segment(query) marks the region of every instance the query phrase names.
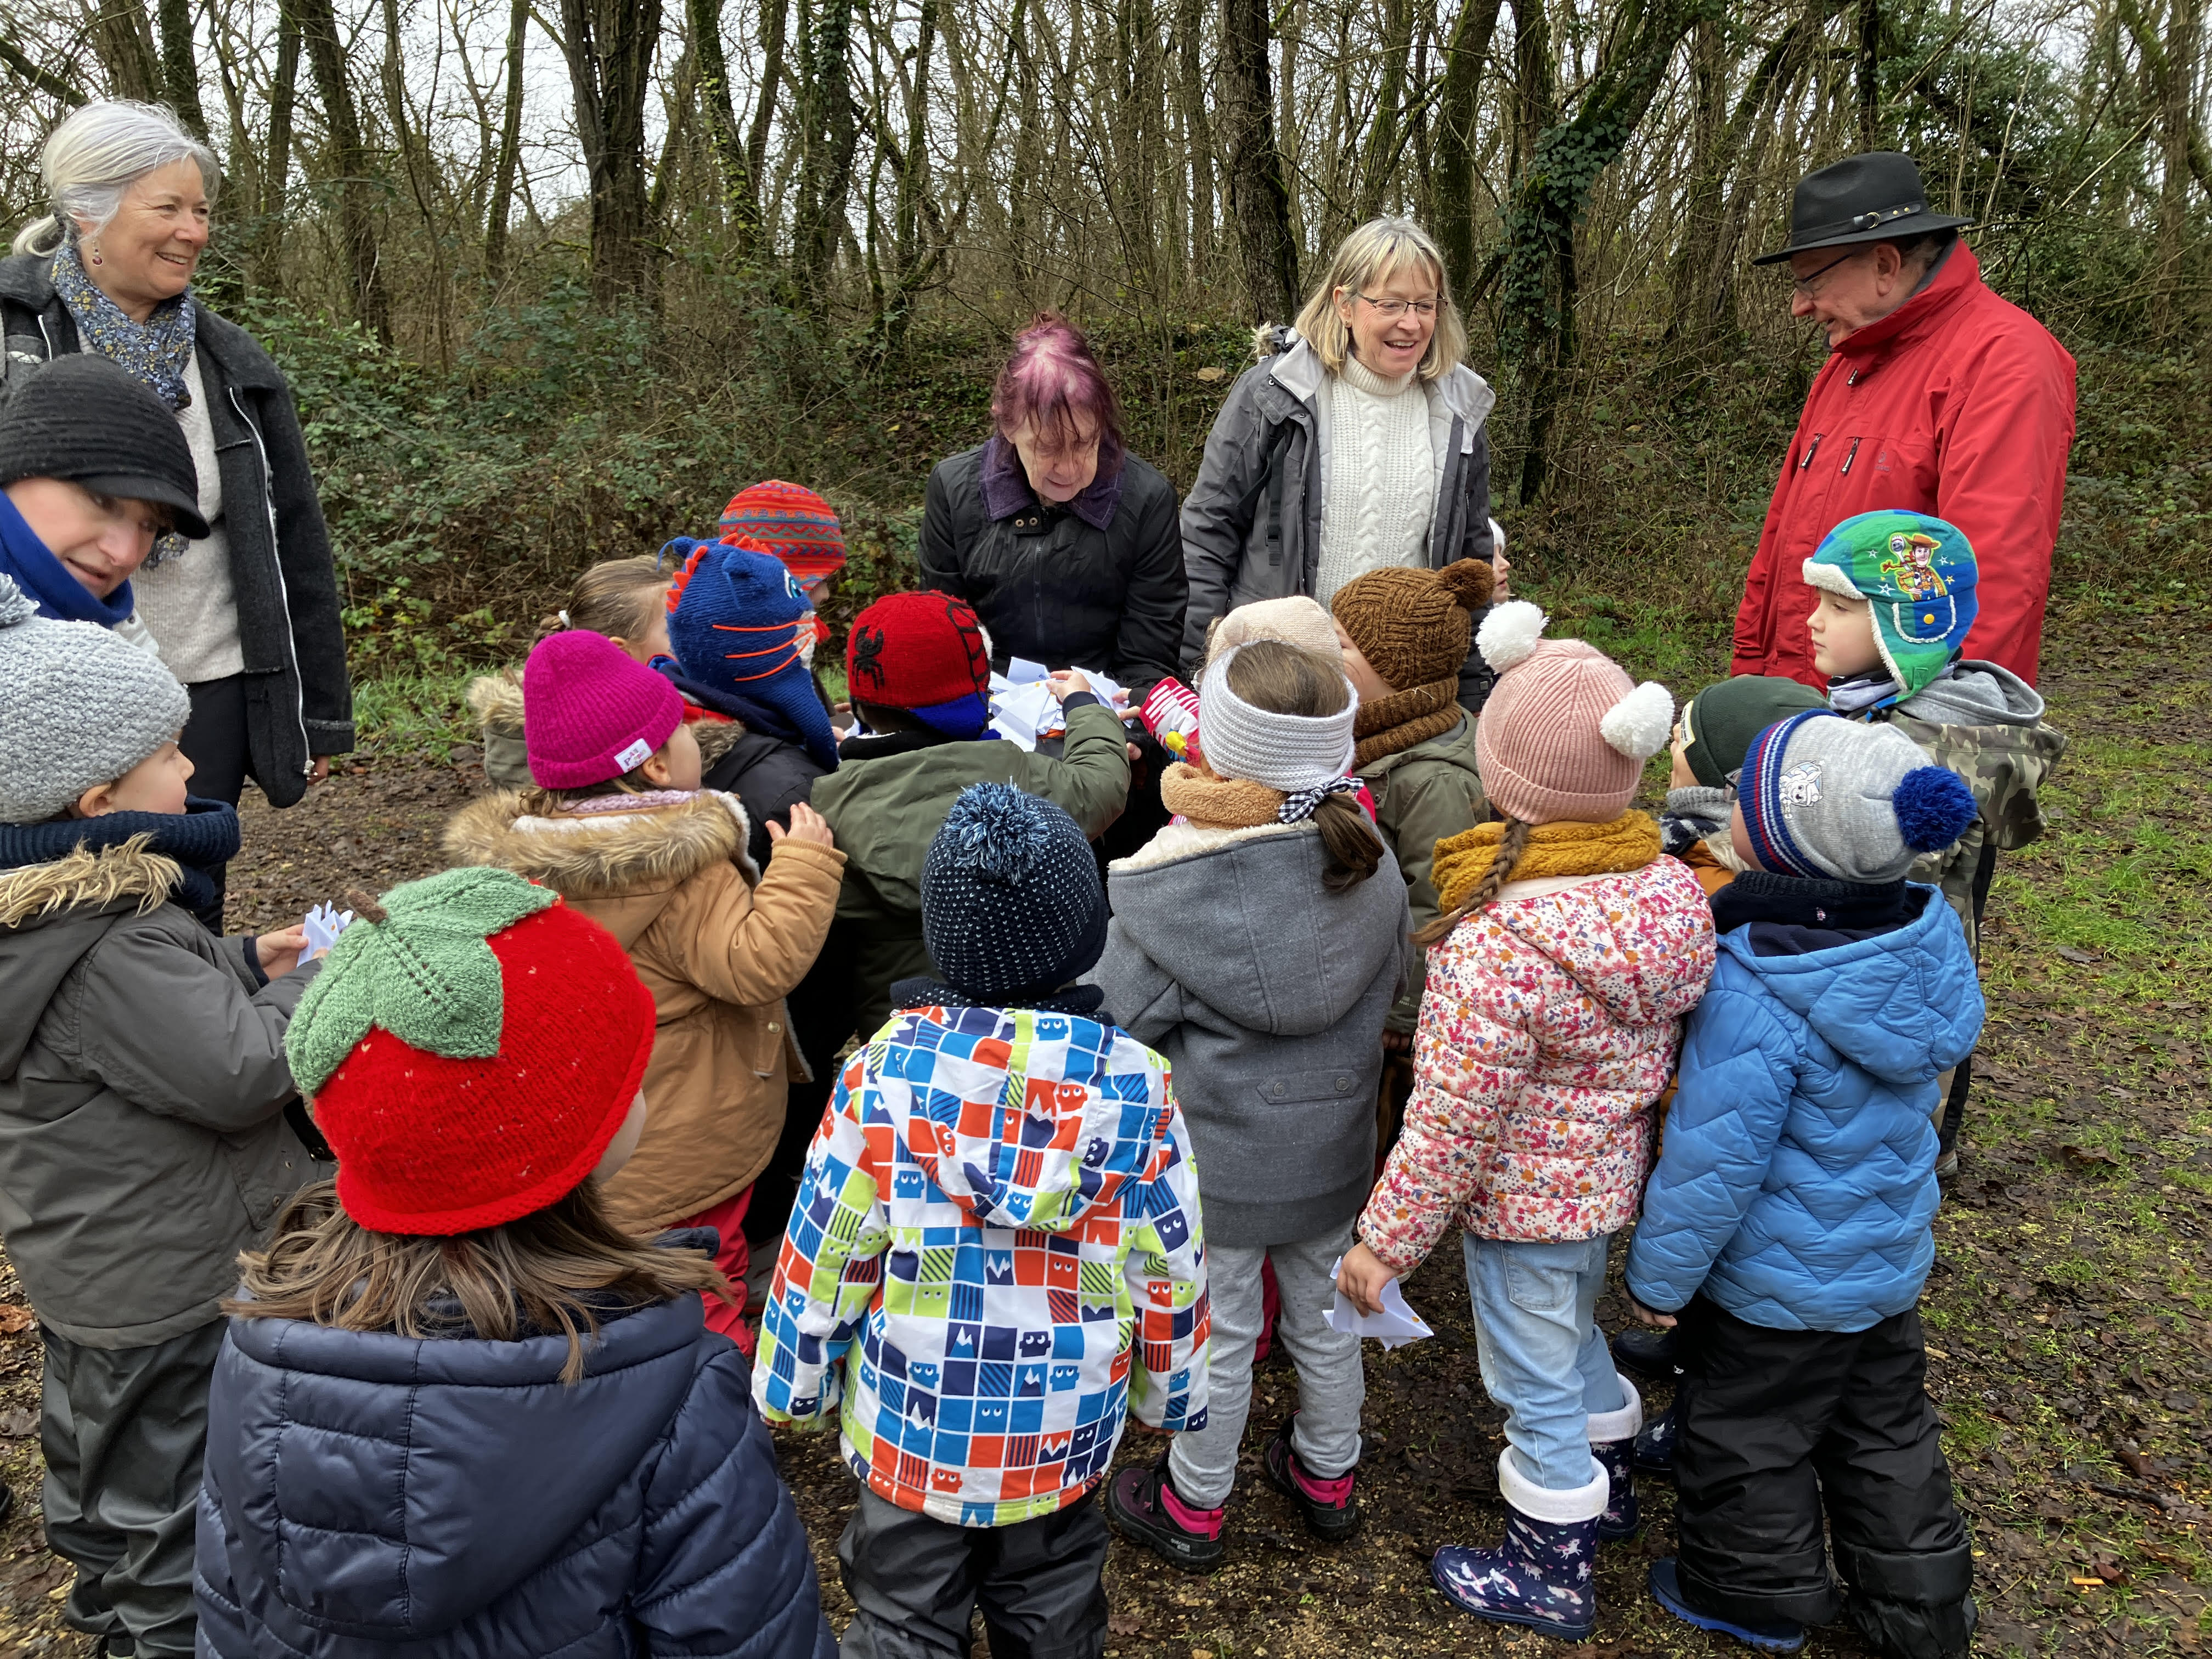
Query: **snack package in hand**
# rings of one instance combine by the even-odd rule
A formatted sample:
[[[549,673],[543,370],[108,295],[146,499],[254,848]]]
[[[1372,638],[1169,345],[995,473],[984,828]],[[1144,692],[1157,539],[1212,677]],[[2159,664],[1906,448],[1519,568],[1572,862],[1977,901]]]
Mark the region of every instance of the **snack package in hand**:
[[[1141,707],[1140,718],[1146,731],[1177,758],[1195,763],[1199,755],[1199,700],[1194,690],[1170,676],[1158,680]]]

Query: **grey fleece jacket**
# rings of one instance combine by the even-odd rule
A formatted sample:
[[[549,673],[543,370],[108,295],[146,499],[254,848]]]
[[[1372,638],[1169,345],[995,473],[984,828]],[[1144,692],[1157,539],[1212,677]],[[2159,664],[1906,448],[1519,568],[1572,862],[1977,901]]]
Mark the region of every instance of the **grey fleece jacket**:
[[[1376,1101],[1385,1020],[1411,962],[1406,885],[1387,848],[1374,875],[1337,894],[1323,888],[1326,853],[1311,822],[1229,831],[1171,825],[1138,854],[1109,866],[1109,943],[1093,975],[1117,1024],[1166,1056],[1191,1133],[1207,1239],[1233,1248],[1255,1248],[1310,1239],[1357,1216],[1374,1181]]]
[[[176,876],[170,860],[128,845],[0,874],[0,1234],[41,1323],[70,1341],[104,1350],[155,1346],[215,1320],[238,1280],[237,1254],[258,1242],[285,1199],[317,1175],[282,1113],[295,1091],[283,1045],[289,1014],[321,964],[311,963],[264,986],[243,954],[250,941],[216,939],[166,896]]]

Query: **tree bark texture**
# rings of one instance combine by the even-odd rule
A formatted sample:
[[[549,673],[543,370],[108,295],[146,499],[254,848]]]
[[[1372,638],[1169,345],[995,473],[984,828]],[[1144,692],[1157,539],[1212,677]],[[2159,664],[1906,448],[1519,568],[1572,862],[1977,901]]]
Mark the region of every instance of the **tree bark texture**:
[[[579,137],[589,181],[591,205],[591,284],[595,302],[606,306],[630,305],[649,299],[651,225],[645,159],[647,103],[652,89],[651,71],[662,27],[660,0],[562,0],[562,30]]]
[[[1248,301],[1255,320],[1288,323],[1295,315],[1300,295],[1297,246],[1275,131],[1269,60],[1270,15],[1267,0],[1223,0],[1224,27],[1220,72],[1231,210],[1236,222]]]
[[[376,185],[372,163],[366,151],[331,0],[290,0],[297,12],[301,40],[308,57],[329,134],[329,162],[335,173],[340,232],[359,322],[383,344],[392,341],[391,308],[380,263],[379,236],[373,197]]]

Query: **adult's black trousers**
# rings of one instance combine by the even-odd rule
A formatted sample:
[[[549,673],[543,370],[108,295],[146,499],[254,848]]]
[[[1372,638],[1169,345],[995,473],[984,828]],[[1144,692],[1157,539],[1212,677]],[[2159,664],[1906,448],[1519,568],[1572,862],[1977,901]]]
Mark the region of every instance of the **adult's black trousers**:
[[[970,1620],[980,1604],[992,1659],[1101,1659],[1107,1636],[1108,1606],[1102,1580],[1109,1535],[1096,1500],[1089,1496],[1048,1515],[1006,1527],[962,1527],[903,1509],[864,1489],[838,1546],[842,1581],[857,1609],[840,1649],[843,1659],[970,1659]]]
[[[1864,1636],[1893,1659],[1947,1659],[1966,1653],[1974,1623],[1971,1553],[1941,1446],[1935,1408],[1926,1395],[1923,1334],[1915,1309],[1856,1333],[1778,1330],[1743,1322],[1701,1296],[1682,1315],[1676,1462],[1680,1584],[1701,1610],[1753,1623],[1826,1624],[1845,1611]],[[1832,1579],[1823,1535],[1824,1516],[1843,1585]]]

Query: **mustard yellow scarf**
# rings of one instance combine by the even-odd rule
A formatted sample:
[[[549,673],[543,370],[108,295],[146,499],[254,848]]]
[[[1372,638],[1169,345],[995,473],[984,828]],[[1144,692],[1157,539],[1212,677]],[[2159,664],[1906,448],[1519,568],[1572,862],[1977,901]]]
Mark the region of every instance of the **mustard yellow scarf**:
[[[1643,868],[1660,855],[1662,844],[1658,825],[1649,814],[1632,809],[1609,823],[1558,822],[1533,827],[1508,878],[1516,880],[1627,872]],[[1444,915],[1453,912],[1491,870],[1508,825],[1492,821],[1437,842],[1432,877]]]

